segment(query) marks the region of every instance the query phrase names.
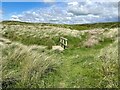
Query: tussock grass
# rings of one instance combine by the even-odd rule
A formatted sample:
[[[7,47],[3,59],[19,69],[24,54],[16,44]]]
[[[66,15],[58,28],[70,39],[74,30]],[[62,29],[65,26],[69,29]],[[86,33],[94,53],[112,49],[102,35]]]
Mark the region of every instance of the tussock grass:
[[[53,46],[59,45],[59,39],[61,36],[64,37],[68,38],[69,44],[68,44],[69,46],[67,47],[80,47],[78,46],[92,47],[99,44],[100,42],[104,42],[107,38],[108,41],[108,39],[113,40],[116,36],[117,38],[117,27],[115,27],[118,23],[109,23],[108,22],[108,27],[104,28],[106,27],[102,28],[98,27],[99,28],[88,28],[88,30],[84,29],[82,30],[78,30],[72,29],[72,30],[68,28],[60,27],[53,25],[53,26],[49,24],[25,24],[22,22],[16,23],[18,22],[13,22],[13,25],[12,22],[3,22],[3,28],[1,32],[2,32],[3,37],[8,38],[13,41],[18,41],[24,44],[29,45],[37,44],[38,45],[44,45],[49,47],[50,50],[52,47]],[[71,25],[71,27],[75,27],[76,26],[80,28],[82,25]],[[97,26],[92,25],[88,25],[89,26],[93,26],[95,27],[100,25],[98,24],[95,25]],[[111,28],[108,28],[113,25],[114,27],[113,29],[113,26],[111,30]],[[83,25],[85,27],[87,27],[87,25]],[[107,25],[107,23],[105,24],[102,25]],[[15,23],[17,24],[14,24]],[[94,37],[96,38],[93,38]]]
[[[80,25],[59,25],[38,23],[38,24],[19,22],[13,22],[9,21],[7,22],[3,22],[3,26],[1,32],[2,36],[7,39],[0,38],[0,54],[2,54],[2,56],[0,56],[1,62],[3,66],[2,71],[2,84],[4,88],[14,87],[23,88],[62,88],[74,88],[72,87],[79,88],[113,88],[111,87],[116,88],[118,85],[117,81],[118,81],[117,75],[118,75],[117,68],[118,70],[117,58],[118,60],[117,51],[117,42],[114,43],[114,42],[118,36],[117,33],[118,33],[117,26],[120,23],[106,23],[102,24]],[[61,36],[67,38],[68,40],[68,47],[63,52],[55,51],[51,51],[52,46],[57,45],[59,45],[59,39]],[[85,42],[87,46],[91,45],[89,49],[85,47]],[[12,43],[6,43],[6,41],[10,41]],[[16,43],[16,41],[18,42],[20,43]]]
[[[59,63],[59,58],[54,54],[50,54],[52,53],[44,50],[43,52],[43,48],[37,47],[36,49],[36,46],[27,46],[17,43],[12,43],[11,45],[7,46],[4,48],[2,48],[2,79],[3,83],[2,81],[3,88],[16,87],[25,87],[23,88],[30,87],[34,87],[34,88],[38,86],[41,87],[42,87],[42,84],[44,88],[44,83],[42,83],[41,78],[42,77],[47,75],[47,73],[55,71],[57,66],[60,62]]]
[[[118,60],[118,41],[115,41],[114,43],[107,47],[102,49],[100,53],[99,57],[102,63],[101,62],[101,67],[100,72],[102,77],[99,83],[99,87],[110,88],[118,88],[118,82],[119,84],[118,79],[118,72],[119,74],[118,69],[118,65],[119,67]]]

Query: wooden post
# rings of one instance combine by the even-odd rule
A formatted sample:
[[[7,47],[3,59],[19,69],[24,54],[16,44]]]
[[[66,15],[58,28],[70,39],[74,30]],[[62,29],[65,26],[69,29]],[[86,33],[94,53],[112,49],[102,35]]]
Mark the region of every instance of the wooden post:
[[[67,46],[67,39],[63,37],[60,37],[60,46],[64,48],[64,50]]]

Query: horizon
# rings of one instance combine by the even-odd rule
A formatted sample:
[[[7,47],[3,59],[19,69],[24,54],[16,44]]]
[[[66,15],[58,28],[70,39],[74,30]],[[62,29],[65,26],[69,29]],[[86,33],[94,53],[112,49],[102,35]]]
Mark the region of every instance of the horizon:
[[[120,23],[120,21],[116,21],[112,22],[114,21],[106,22],[102,22],[90,23],[85,23],[79,24],[81,23],[77,24],[68,24],[56,23],[52,23],[42,22],[44,23],[40,22],[31,22],[21,21],[9,20],[3,20],[1,21],[0,22],[0,23],[5,22],[16,22],[25,23],[29,23],[33,24],[31,23],[36,24],[54,24],[58,25],[56,24],[61,25],[80,25],[78,24],[82,25],[91,24],[96,24],[109,23]]]
[[[2,2],[2,13],[3,17],[2,21],[8,20],[17,21],[25,22],[38,23],[44,23],[61,24],[89,24],[96,23],[113,22],[119,22],[118,19],[118,3],[116,2],[91,2],[93,1],[85,2],[79,2],[76,1],[72,2]],[[102,11],[101,9],[102,7]],[[112,8],[109,8],[110,7]]]

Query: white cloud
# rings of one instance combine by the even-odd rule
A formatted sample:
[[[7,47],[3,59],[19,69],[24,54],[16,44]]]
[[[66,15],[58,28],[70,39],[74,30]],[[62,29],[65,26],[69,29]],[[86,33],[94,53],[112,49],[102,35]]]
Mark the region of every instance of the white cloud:
[[[43,0],[43,2],[55,2],[55,0]]]
[[[16,21],[22,21],[18,18],[21,18],[19,17],[20,15],[19,16],[13,15],[11,16],[11,20]]]
[[[88,1],[97,2],[119,2],[120,0],[74,0],[74,2],[90,2]],[[73,0],[65,0],[62,2],[73,2]],[[58,0],[56,1],[60,1],[62,0]]]
[[[49,7],[45,8],[33,9],[29,11],[25,11],[23,12],[19,15],[15,15],[11,16],[12,20],[24,21],[29,22],[35,22],[58,23],[74,24],[79,23],[91,23],[109,21],[117,21],[118,13],[118,7],[117,3],[113,3],[105,2],[107,3],[103,2],[105,3],[97,2],[92,2],[89,0],[89,4],[88,2],[69,2],[66,4],[65,5],[67,6],[60,6],[62,7],[55,5],[57,4],[54,4]]]
[[[78,2],[69,2],[68,5],[70,5],[74,6],[78,5]]]
[[[117,21],[118,13],[118,7],[117,3],[113,2],[112,3],[110,2],[92,2],[89,0],[89,2],[79,2],[78,4],[74,5],[72,5],[68,6],[68,12],[73,14],[75,16],[83,16],[85,17],[83,21],[85,21],[85,19],[90,22],[94,22],[99,21],[97,22],[106,21],[111,21],[116,19]]]

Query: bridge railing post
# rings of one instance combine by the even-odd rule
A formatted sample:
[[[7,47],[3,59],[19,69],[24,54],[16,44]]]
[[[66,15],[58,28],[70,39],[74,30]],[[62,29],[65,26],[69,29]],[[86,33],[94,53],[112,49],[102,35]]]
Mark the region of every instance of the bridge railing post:
[[[65,49],[67,47],[68,41],[66,38],[62,37],[60,37],[60,46],[64,48]]]

